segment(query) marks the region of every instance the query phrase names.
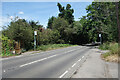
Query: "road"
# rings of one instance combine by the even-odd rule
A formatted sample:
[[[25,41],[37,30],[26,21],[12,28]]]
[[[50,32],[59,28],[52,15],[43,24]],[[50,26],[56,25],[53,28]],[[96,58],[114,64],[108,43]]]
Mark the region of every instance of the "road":
[[[82,62],[87,54],[89,54],[91,50],[89,47],[81,46],[72,46],[74,47],[69,47],[60,49],[52,50],[38,53],[32,54],[21,56],[16,57],[8,59],[3,59],[2,62],[2,77],[5,78],[69,78],[80,64],[80,62]]]

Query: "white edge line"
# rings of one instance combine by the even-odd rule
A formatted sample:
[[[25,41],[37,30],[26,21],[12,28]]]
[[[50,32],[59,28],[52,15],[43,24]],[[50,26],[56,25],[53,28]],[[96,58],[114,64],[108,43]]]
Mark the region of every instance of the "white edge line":
[[[84,57],[85,56],[81,57],[84,58]]]
[[[75,63],[71,66],[73,67],[77,64]]]
[[[0,59],[2,60],[6,60],[16,58],[24,56],[22,55],[18,56],[15,56],[7,58]]]
[[[80,61],[81,61],[81,59],[77,60]]]
[[[67,75],[68,71],[66,71],[58,78],[62,78],[66,73]]]

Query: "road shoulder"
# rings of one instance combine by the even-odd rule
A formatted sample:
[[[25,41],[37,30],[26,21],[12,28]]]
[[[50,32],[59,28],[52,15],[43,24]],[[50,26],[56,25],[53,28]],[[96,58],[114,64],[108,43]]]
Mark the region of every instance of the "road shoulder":
[[[118,64],[116,63],[109,62],[105,62],[105,61],[101,59],[100,54],[101,56],[101,51],[98,49],[91,49],[94,51],[92,53],[88,53],[90,54],[88,55],[86,60],[79,68],[76,72],[77,73],[73,75],[72,78],[118,78]]]

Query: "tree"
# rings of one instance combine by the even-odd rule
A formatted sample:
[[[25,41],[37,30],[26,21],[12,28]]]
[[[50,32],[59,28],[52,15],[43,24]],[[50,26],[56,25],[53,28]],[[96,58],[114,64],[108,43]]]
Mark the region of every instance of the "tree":
[[[58,30],[61,36],[60,39],[64,40],[66,42],[67,41],[68,43],[67,38],[68,37],[65,31],[68,27],[69,26],[67,21],[63,18],[57,17],[59,18],[55,18],[52,25],[53,29],[54,30]],[[63,43],[64,43],[64,42],[63,41]]]
[[[57,5],[59,9],[60,13],[59,12],[59,17],[63,18],[68,21],[69,24],[72,24],[74,21],[74,16],[73,15],[74,11],[75,10],[71,9],[71,5],[69,4],[67,4],[66,9],[63,7],[62,6],[59,2]]]
[[[107,3],[100,3],[94,2],[86,8],[87,12],[88,12],[87,17],[89,18],[87,18],[90,24],[89,27],[91,27],[90,31],[94,33],[94,35],[98,41],[98,34],[101,33],[102,35],[103,40],[106,41],[117,41],[118,37],[116,36],[118,33],[118,28],[113,26],[117,26],[116,23],[116,16],[115,7],[115,3],[105,2]]]
[[[42,25],[38,25],[39,22],[36,22],[32,20],[33,21],[29,21],[29,23],[32,28],[32,29],[37,30],[38,30],[43,27]]]
[[[50,44],[59,43],[59,40],[60,36],[59,31],[56,30],[46,29],[42,32],[38,32],[38,38],[37,39],[38,45],[43,45]]]
[[[7,34],[9,39],[17,41],[21,44],[21,48],[24,48],[28,50],[28,49],[32,48],[33,33],[32,27],[28,24],[30,23],[26,23],[28,22],[24,19],[17,19],[19,20],[12,21],[8,27],[7,30]]]
[[[55,18],[53,15],[50,19],[49,17],[48,23],[48,27],[46,28],[52,29],[52,24]]]

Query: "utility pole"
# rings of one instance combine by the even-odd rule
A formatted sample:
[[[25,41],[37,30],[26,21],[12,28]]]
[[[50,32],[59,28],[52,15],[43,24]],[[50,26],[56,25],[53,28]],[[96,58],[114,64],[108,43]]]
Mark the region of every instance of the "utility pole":
[[[119,15],[119,9],[118,8],[119,2],[116,2],[116,12],[117,20],[118,32],[118,39],[119,37],[118,42],[120,46],[120,28]]]

